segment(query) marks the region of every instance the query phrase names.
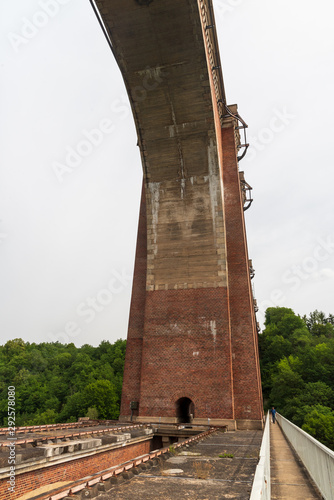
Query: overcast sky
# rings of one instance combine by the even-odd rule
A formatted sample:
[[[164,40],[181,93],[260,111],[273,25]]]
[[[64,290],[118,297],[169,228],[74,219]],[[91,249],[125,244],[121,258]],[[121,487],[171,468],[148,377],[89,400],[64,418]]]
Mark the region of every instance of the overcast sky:
[[[142,173],[134,125],[121,75],[87,0],[0,0],[1,53],[0,188],[0,319],[1,344],[18,336],[29,342],[73,342],[79,346],[86,343],[97,346],[101,341],[126,337],[131,289]],[[291,307],[301,316],[315,309],[334,314],[333,293],[334,278],[333,123],[334,36],[332,27],[333,5],[330,0],[311,1],[307,0],[214,0],[219,41],[228,104],[238,103],[240,116],[249,124],[248,137],[251,147],[247,156],[239,165],[253,189],[254,204],[246,213],[249,253],[257,273],[253,282],[260,309],[258,319],[262,321],[265,308],[274,305]]]

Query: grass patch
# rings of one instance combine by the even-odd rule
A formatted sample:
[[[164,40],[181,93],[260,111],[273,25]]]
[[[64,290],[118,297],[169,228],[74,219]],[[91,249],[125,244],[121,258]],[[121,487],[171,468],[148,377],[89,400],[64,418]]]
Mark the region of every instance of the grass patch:
[[[195,476],[199,479],[206,479],[210,476],[210,472],[213,467],[210,463],[201,461],[202,462],[194,462],[193,467],[195,472]]]

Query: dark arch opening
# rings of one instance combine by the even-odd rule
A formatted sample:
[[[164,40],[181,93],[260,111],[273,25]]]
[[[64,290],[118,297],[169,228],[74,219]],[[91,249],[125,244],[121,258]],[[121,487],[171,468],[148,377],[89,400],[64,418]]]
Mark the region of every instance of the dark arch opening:
[[[176,412],[178,419],[179,423],[190,423],[192,418],[193,416],[194,418],[194,404],[191,399],[190,399],[186,397],[181,397],[183,398],[178,399],[176,403]]]

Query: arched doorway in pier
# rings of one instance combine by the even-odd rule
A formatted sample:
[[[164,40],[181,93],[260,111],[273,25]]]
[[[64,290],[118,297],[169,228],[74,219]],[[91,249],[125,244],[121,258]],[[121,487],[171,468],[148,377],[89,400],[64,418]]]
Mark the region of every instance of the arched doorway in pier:
[[[182,397],[176,401],[176,414],[180,423],[190,423],[192,418],[194,417],[194,404],[191,399],[190,399],[186,397]]]

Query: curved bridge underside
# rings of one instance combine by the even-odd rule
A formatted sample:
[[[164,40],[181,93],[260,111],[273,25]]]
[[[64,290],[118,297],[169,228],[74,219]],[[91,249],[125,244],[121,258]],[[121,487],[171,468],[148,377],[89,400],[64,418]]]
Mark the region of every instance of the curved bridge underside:
[[[255,319],[250,282],[237,158],[238,141],[237,120],[226,111],[224,90],[216,65],[220,58],[214,43],[215,32],[211,17],[211,0],[96,0],[126,85],[136,125],[144,175],[144,186],[139,228],[134,281],[129,328],[121,415],[127,417],[132,400],[133,414],[140,419],[158,417],[176,421],[176,401],[184,397],[193,402],[196,420],[204,419],[260,421],[262,413]]]
[[[215,127],[209,75],[207,66],[201,21],[197,1],[153,1],[148,6],[134,0],[98,1],[103,18],[108,26],[113,48],[127,87],[136,123],[147,191],[148,255],[151,267],[147,277],[147,290],[183,287],[185,283],[195,286],[206,283],[216,287],[226,285],[225,248],[218,239],[224,237],[220,178]]]

